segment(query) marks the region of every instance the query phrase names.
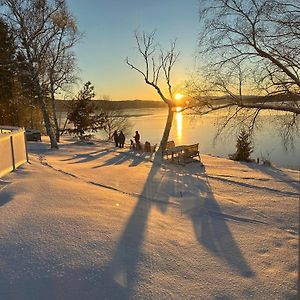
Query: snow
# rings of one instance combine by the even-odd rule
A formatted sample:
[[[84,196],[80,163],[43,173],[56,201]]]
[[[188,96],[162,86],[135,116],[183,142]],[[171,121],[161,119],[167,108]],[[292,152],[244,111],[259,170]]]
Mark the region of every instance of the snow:
[[[84,145],[65,139],[59,150],[49,150],[49,143],[30,142],[30,163],[0,179],[0,299],[297,299],[299,223],[299,171],[261,166],[254,163],[241,163],[206,155],[201,156],[204,166],[196,162],[184,166],[168,162],[158,165],[153,157],[123,149],[116,149],[111,143],[97,142],[92,145]]]

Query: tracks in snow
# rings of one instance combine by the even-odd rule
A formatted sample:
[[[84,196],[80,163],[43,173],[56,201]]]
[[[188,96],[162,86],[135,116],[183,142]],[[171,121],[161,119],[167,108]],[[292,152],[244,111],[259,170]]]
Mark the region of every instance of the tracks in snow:
[[[56,168],[48,163],[44,155],[39,155],[39,160],[42,165],[47,167],[51,169],[64,175],[70,176],[83,182],[89,184],[99,187],[107,189],[124,194],[125,195],[132,196],[137,198],[141,198],[149,201],[156,202],[164,204],[169,204],[175,207],[179,207],[179,203],[172,201],[170,201],[167,203],[158,199],[148,197],[144,195],[137,193],[131,192],[127,192],[112,186],[97,182],[89,180],[86,179],[65,171],[61,169]]]
[[[44,155],[39,155],[38,157],[40,162],[42,165],[51,169],[64,175],[69,176],[82,182],[93,185],[99,187],[107,189],[133,197],[146,200],[148,201],[162,203],[160,204],[170,205],[181,210],[181,216],[182,214],[182,203],[175,201],[169,199],[167,203],[164,201],[154,198],[148,197],[142,194],[131,192],[127,192],[112,186],[90,180],[60,169],[56,168],[50,164],[49,164]],[[211,210],[208,210],[201,213],[201,215],[208,215],[211,217],[220,218],[241,223],[261,224],[265,225],[268,224],[267,222],[249,218],[222,213]],[[179,191],[180,197],[184,197],[182,191]],[[189,209],[192,213],[193,208]],[[189,213],[188,211],[184,214]],[[162,178],[166,175],[164,174]],[[176,179],[179,180],[179,178]]]

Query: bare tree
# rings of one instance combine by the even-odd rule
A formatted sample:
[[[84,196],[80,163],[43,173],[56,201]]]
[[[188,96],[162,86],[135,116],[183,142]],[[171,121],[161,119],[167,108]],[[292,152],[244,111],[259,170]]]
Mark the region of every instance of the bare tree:
[[[26,59],[29,66],[29,70],[40,105],[42,111],[47,134],[50,136],[51,148],[58,148],[57,142],[55,136],[51,123],[49,110],[46,101],[46,93],[48,76],[47,73],[48,68],[47,59],[50,47],[57,42],[61,33],[61,28],[65,26],[64,20],[66,8],[65,0],[30,0],[26,1],[20,0],[3,0],[2,2],[6,10],[5,17],[10,23],[14,31],[18,48]]]
[[[73,52],[71,52],[72,47],[78,42],[81,36],[77,29],[76,22],[68,10],[66,6],[60,11],[54,23],[57,28],[57,36],[49,46],[48,48],[47,63],[48,84],[52,109],[52,114],[54,123],[57,142],[59,142],[60,134],[59,126],[57,117],[55,97],[58,92],[63,90],[76,82],[78,79],[76,75],[75,56]]]
[[[200,19],[203,29],[200,33],[199,47],[201,59],[199,77],[189,83],[189,90],[192,97],[198,103],[197,108],[198,113],[203,114],[222,109],[230,109],[224,125],[228,124],[232,119],[241,122],[248,122],[250,129],[254,128],[259,113],[263,110],[267,110],[284,112],[289,128],[298,128],[297,122],[300,111],[299,103],[300,99],[300,6],[298,0],[216,0],[201,0]]]
[[[131,132],[131,128],[132,128],[127,116],[125,115],[123,111],[116,106],[113,101],[111,101],[109,100],[111,100],[109,95],[106,94],[102,96],[103,100],[108,101],[110,101],[110,102],[109,108],[98,107],[98,108],[102,113],[105,117],[105,123],[103,129],[107,136],[107,141],[112,140],[114,131],[121,131],[123,132],[125,136],[130,134]]]
[[[135,38],[139,54],[143,57],[144,67],[138,67],[127,58],[126,62],[129,66],[140,74],[145,79],[145,83],[153,87],[168,107],[168,114],[163,134],[158,151],[158,152],[162,157],[164,150],[165,150],[172,124],[175,107],[174,95],[171,80],[171,76],[174,65],[178,57],[179,53],[175,51],[176,41],[172,42],[169,50],[165,52],[156,44],[154,39],[155,35],[155,30],[149,34],[135,32]],[[168,96],[165,95],[162,88],[162,79],[163,77],[168,92]]]

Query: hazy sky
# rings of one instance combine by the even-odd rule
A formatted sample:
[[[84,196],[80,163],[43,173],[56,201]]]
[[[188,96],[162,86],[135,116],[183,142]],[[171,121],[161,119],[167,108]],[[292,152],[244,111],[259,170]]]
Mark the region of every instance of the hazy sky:
[[[167,49],[171,39],[177,38],[177,49],[181,53],[174,72],[174,84],[180,84],[194,68],[194,56],[196,49],[199,26],[198,20],[199,0],[97,0],[68,0],[69,8],[77,19],[80,32],[84,32],[84,37],[80,43],[75,49],[77,55],[79,68],[81,69],[81,77],[83,82],[90,80],[95,87],[97,100],[101,98],[103,94],[109,95],[111,99],[160,99],[150,86],[146,86],[142,78],[134,71],[129,68],[124,61],[127,56],[134,62],[138,59],[135,47],[134,30],[150,32],[155,29],[157,30],[157,40]]]

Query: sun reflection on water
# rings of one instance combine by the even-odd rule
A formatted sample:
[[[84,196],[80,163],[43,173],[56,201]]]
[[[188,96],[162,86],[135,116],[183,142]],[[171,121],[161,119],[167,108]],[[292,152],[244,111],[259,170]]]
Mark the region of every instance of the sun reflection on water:
[[[181,141],[182,139],[182,133],[183,129],[182,122],[182,112],[180,112],[181,108],[182,107],[177,107],[176,110],[177,111],[176,114],[176,130],[177,128],[176,132],[178,141]]]

